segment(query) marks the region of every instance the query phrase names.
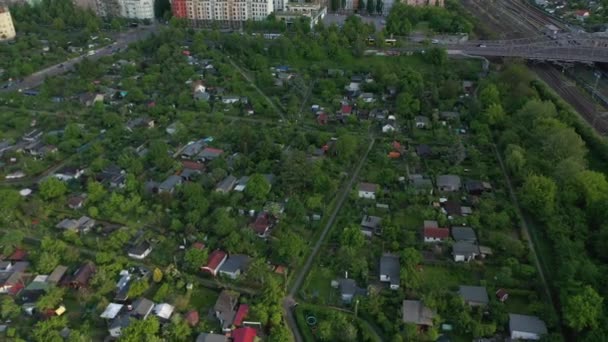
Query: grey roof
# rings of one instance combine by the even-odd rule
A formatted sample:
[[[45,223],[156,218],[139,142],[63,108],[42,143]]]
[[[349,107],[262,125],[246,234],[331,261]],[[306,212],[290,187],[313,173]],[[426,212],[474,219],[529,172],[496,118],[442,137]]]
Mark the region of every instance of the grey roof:
[[[171,175],[164,181],[158,186],[159,190],[170,190],[174,188],[177,185],[181,184],[182,180],[183,179],[179,176],[175,175]]]
[[[434,313],[420,301],[416,300],[404,300],[402,307],[403,321],[406,323],[411,323],[419,325],[423,325],[432,326],[433,322]]]
[[[456,255],[462,255],[469,256],[478,255],[479,253],[479,247],[476,245],[470,242],[466,241],[461,241],[454,243],[452,247],[453,249],[453,254]]]
[[[434,220],[424,220],[424,225],[423,223],[424,228],[439,228],[438,222]]]
[[[459,112],[447,111],[443,111],[439,113],[440,117],[446,120],[458,119],[460,115],[460,113]]]
[[[231,256],[220,266],[219,272],[233,273],[239,270],[243,271],[243,270],[247,265],[250,259],[248,255],[236,254]]]
[[[188,158],[194,157],[196,155],[201,152],[205,145],[205,143],[204,138],[200,140],[196,141],[188,145],[182,150],[181,155]]]
[[[416,123],[421,123],[427,125],[431,124],[430,123],[430,121],[428,117],[424,116],[415,116],[414,120],[415,120]]]
[[[132,315],[139,316],[137,317],[145,318],[149,315],[153,308],[155,304],[151,300],[142,297],[137,300],[137,301],[133,303],[133,308]]]
[[[398,285],[400,281],[400,268],[399,257],[391,254],[384,253],[380,260],[380,275],[388,275],[390,278],[390,283]]]
[[[128,314],[124,314],[115,318],[110,325],[109,330],[112,330],[118,328],[125,328],[129,326],[130,322],[130,317]]]
[[[222,154],[223,154],[223,150],[218,149],[214,148],[206,147],[198,154],[196,158],[200,160],[204,159],[205,160],[212,160],[218,157]]]
[[[217,318],[221,321],[223,328],[230,327],[234,319],[236,313],[235,309],[238,302],[239,294],[235,292],[227,290],[223,290],[220,294],[214,306],[214,310]]]
[[[425,188],[432,188],[432,184],[431,179],[421,174],[412,174],[409,176],[409,180],[414,188],[420,189]]]
[[[228,338],[224,335],[209,333],[203,333],[199,334],[196,340],[196,342],[227,342]]]
[[[359,182],[359,191],[370,192],[376,192],[378,188],[378,186],[377,184],[361,182],[360,184]]]
[[[509,331],[518,331],[532,333],[540,335],[547,333],[547,328],[545,322],[535,316],[522,315],[518,314],[509,314]]]
[[[356,283],[354,279],[339,279],[339,284],[342,296],[343,295],[354,296],[357,292],[357,287]]]
[[[459,176],[455,175],[441,175],[437,177],[437,186],[440,188],[448,188],[459,189],[461,185],[461,180]]]
[[[234,176],[230,175],[225,178],[219,183],[218,184],[216,188],[216,191],[220,191],[227,192],[231,190],[234,186],[237,180]]]
[[[362,227],[372,229],[374,230],[379,228],[381,224],[382,220],[382,218],[375,216],[370,216],[366,215],[362,218],[361,225]]]
[[[52,283],[59,283],[59,281],[63,278],[66,273],[68,269],[66,266],[60,265],[58,265],[49,276],[47,279],[47,282]]]
[[[461,297],[467,302],[472,302],[482,304],[488,304],[489,300],[486,288],[481,286],[467,286],[461,285],[458,292]]]
[[[453,239],[458,242],[459,241],[464,241],[473,242],[477,241],[476,235],[474,230],[472,228],[468,227],[452,227],[451,231]]]
[[[146,241],[141,241],[143,242],[138,243],[132,247],[128,250],[128,254],[137,255],[137,256],[142,255],[149,249],[151,248],[151,247],[150,243]]]
[[[211,96],[209,93],[205,92],[202,92],[198,91],[194,93],[194,99],[197,100],[201,100],[206,101],[210,100]]]

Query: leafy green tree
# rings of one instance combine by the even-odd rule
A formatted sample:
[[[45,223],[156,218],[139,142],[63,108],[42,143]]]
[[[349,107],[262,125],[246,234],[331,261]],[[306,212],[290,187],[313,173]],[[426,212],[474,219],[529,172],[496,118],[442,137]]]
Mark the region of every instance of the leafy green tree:
[[[505,114],[504,110],[500,104],[501,103],[493,103],[488,106],[484,112],[484,116],[487,123],[491,126],[496,126],[501,124],[505,119],[506,114]]]
[[[50,177],[40,183],[40,194],[42,198],[48,201],[56,199],[62,197],[67,191],[67,187],[65,183],[54,177]]]
[[[357,142],[356,138],[352,135],[348,134],[341,135],[336,143],[336,152],[338,156],[341,160],[346,161],[351,160],[354,156],[357,150]]]
[[[0,240],[0,245],[2,248],[2,253],[5,255],[9,255],[13,253],[16,248],[20,247],[26,235],[20,230],[14,230],[9,233],[4,234]]]
[[[168,146],[166,142],[159,140],[154,140],[150,145],[148,157],[151,163],[162,171],[168,171],[173,165],[174,161],[169,154],[168,150]]]
[[[413,289],[417,289],[419,285],[420,281],[419,271],[418,273],[417,267],[422,261],[422,257],[419,251],[413,248],[409,247],[404,249],[401,253],[400,257],[401,269],[401,282],[404,287]]]
[[[128,327],[123,330],[121,336],[121,341],[128,342],[153,341],[158,341],[157,335],[160,329],[160,325],[158,320],[154,315],[145,320],[132,320]]]
[[[40,297],[36,303],[36,308],[40,310],[52,309],[56,309],[61,302],[62,302],[66,292],[65,288],[59,287],[51,287],[49,291],[44,295]]]
[[[168,336],[171,341],[190,341],[191,339],[190,335],[192,334],[192,330],[186,321],[179,315],[172,315],[171,322],[168,328]]]
[[[54,316],[49,319],[45,320],[41,320],[36,323],[32,331],[32,337],[34,341],[39,342],[60,342],[64,341],[60,335],[60,331],[67,326],[67,318],[65,314],[61,316]]]
[[[408,92],[402,92],[397,96],[396,103],[396,109],[399,115],[405,116],[404,117],[409,120],[412,120],[415,115],[419,113],[420,109],[420,101]]]
[[[596,328],[602,319],[603,305],[603,299],[591,286],[587,285],[580,290],[580,293],[567,297],[565,301],[564,310],[564,318],[567,325],[577,331],[581,331],[586,328]]]
[[[482,88],[479,94],[479,99],[484,109],[488,108],[492,105],[496,105],[500,104],[500,93],[498,89],[495,84],[492,83],[487,85]]]
[[[432,65],[439,66],[444,66],[447,62],[447,58],[448,58],[446,50],[441,48],[434,47],[427,50],[426,53],[428,60]]]
[[[158,267],[154,269],[153,274],[153,281],[156,283],[158,283],[162,281],[163,277],[163,273]]]
[[[149,286],[147,279],[143,278],[132,282],[128,292],[128,296],[131,298],[136,298],[144,294],[147,290]]]
[[[208,251],[205,249],[191,248],[186,251],[184,256],[184,260],[188,269],[195,271],[201,267],[206,264],[208,256]]]
[[[524,183],[520,189],[519,196],[524,207],[530,212],[538,215],[541,220],[547,220],[555,210],[555,205],[557,189],[556,184],[550,178],[540,175],[530,175],[525,178]]]
[[[15,303],[15,301],[13,297],[9,296],[5,296],[0,303],[0,316],[4,319],[11,319],[17,317],[20,313],[21,309],[19,305]]]
[[[376,5],[376,13],[381,14],[383,14],[384,5],[383,0],[377,0]]]
[[[577,174],[575,177],[577,188],[581,194],[584,201],[587,206],[592,206],[608,198],[608,182],[604,174],[596,171],[586,170]]]
[[[365,239],[359,228],[360,227],[349,227],[345,228],[340,237],[340,246],[348,246],[357,249],[362,248],[365,244]]]
[[[245,194],[250,197],[258,201],[266,200],[267,196],[271,189],[271,185],[263,175],[255,173],[257,174],[252,175],[247,183],[245,190]]]
[[[40,253],[37,259],[36,268],[40,273],[47,274],[51,272],[59,265],[60,259],[58,253],[50,252],[45,251]]]
[[[505,162],[508,170],[515,175],[522,176],[522,172],[526,164],[525,150],[521,147],[517,145],[508,145],[505,154]]]
[[[96,181],[89,181],[87,185],[88,194],[87,199],[90,203],[94,204],[97,203],[104,198],[107,193],[105,189],[102,184]]]
[[[306,249],[306,244],[300,235],[293,233],[295,232],[288,231],[281,234],[278,238],[274,244],[276,245],[276,252],[279,257],[293,267],[300,261]]]
[[[367,10],[368,14],[374,14],[376,7],[374,1],[375,0],[367,0],[366,5]]]

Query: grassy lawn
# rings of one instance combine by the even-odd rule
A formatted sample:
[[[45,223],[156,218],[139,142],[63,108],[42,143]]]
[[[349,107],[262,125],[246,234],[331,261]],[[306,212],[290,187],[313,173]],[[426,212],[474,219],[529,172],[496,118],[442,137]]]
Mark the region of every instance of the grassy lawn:
[[[198,310],[200,313],[212,307],[215,303],[219,294],[219,293],[213,290],[199,286],[194,288],[191,295],[190,300],[188,307]]]
[[[311,299],[316,297],[322,303],[330,303],[334,301],[336,297],[335,291],[331,287],[331,281],[337,278],[331,269],[315,266],[310,272],[302,288],[301,293],[305,299]]]
[[[422,288],[440,288],[444,289],[449,288],[456,288],[460,285],[467,284],[472,285],[477,283],[473,270],[464,268],[459,265],[449,267],[425,265],[420,273],[422,284]]]

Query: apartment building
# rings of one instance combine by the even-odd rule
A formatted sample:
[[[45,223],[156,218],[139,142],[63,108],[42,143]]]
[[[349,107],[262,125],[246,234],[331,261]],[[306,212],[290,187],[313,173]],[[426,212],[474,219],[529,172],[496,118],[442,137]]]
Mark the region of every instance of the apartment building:
[[[318,3],[309,3],[289,2],[286,3],[283,11],[279,11],[275,12],[275,17],[279,20],[285,21],[288,25],[292,23],[299,18],[303,16],[310,18],[310,27],[313,28],[318,22],[324,18],[327,13],[327,7],[322,6]]]
[[[436,6],[443,7],[444,5],[444,0],[405,0],[404,3],[411,6]]]
[[[224,21],[228,22],[235,21],[258,20],[263,20],[274,11],[274,5],[273,0],[174,0],[172,4],[172,12],[175,17],[183,18],[198,21]]]
[[[120,4],[121,13],[121,17],[141,20],[154,18],[154,0],[119,0]]]
[[[8,7],[0,7],[0,41],[9,40],[14,39],[16,35],[15,29],[13,23],[11,15],[9,11]]]

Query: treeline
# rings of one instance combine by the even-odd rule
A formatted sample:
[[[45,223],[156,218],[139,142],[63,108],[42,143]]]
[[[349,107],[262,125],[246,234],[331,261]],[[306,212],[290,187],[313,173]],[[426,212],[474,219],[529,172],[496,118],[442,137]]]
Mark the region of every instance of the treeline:
[[[386,29],[388,33],[401,36],[408,35],[417,24],[423,22],[427,22],[430,29],[436,32],[445,33],[469,33],[473,30],[473,25],[463,14],[459,9],[457,4],[448,3],[446,8],[426,6],[427,7],[410,6],[400,3],[395,3],[387,19]]]
[[[71,0],[43,0],[33,6],[27,4],[11,7],[11,14],[18,32],[40,32],[52,28],[61,31],[68,29],[86,29],[92,32],[97,32],[101,26],[101,19],[96,16],[92,11],[83,9],[77,6]]]
[[[568,339],[580,341],[599,341],[608,335],[608,320],[604,314],[605,304],[603,298],[608,295],[608,291],[604,285],[608,280],[605,270],[608,254],[604,241],[608,236],[608,214],[605,209],[608,205],[608,183],[603,167],[606,163],[606,142],[594,135],[567,106],[550,94],[544,86],[537,83],[523,65],[513,65],[508,67],[493,80],[481,88],[479,97],[482,115],[476,119],[474,126],[479,131],[493,132],[503,153],[507,169],[518,188],[518,196],[528,219],[536,229],[538,250],[552,250],[551,254],[541,252],[541,258],[546,266],[554,297],[559,305],[561,320],[569,335]],[[550,337],[552,341],[561,340],[557,334]],[[558,323],[546,318],[550,323]]]

